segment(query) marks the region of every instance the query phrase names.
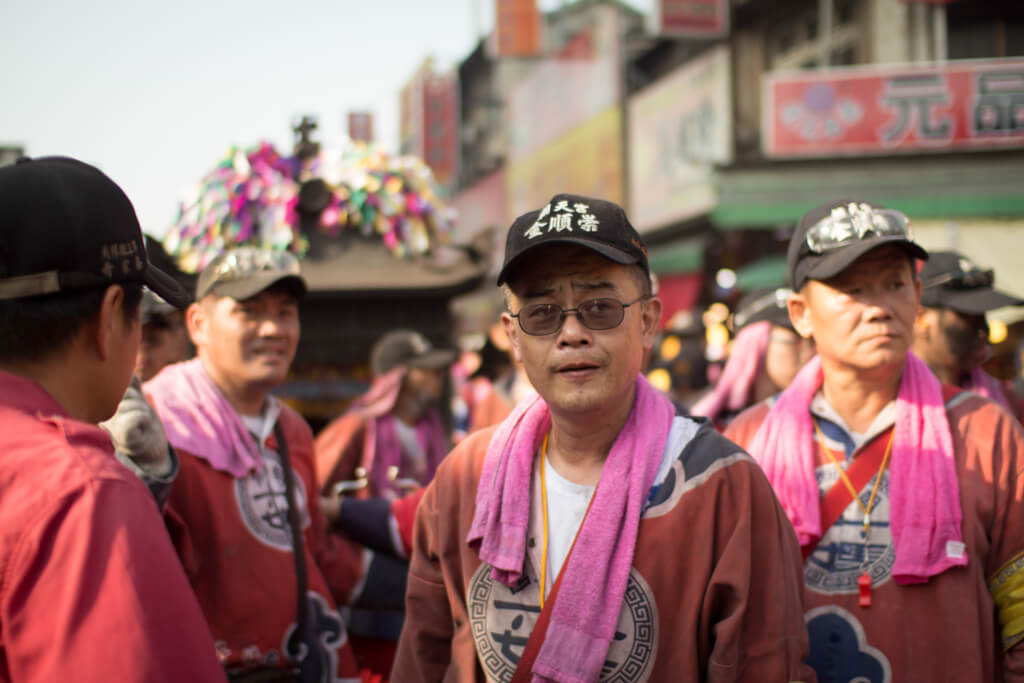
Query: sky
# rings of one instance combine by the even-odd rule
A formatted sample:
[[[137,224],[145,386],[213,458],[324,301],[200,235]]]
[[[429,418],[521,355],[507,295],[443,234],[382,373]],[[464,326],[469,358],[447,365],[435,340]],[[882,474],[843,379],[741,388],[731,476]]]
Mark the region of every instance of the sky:
[[[234,145],[248,147],[267,139],[283,151],[292,149],[291,125],[303,113],[319,118],[318,138],[328,150],[343,142],[346,112],[365,109],[374,113],[377,140],[387,152],[397,148],[399,90],[426,57],[432,56],[439,67],[455,66],[493,25],[493,0],[294,0],[288,3],[263,0],[177,0],[173,3],[58,0],[2,3],[0,24],[6,28],[0,50],[0,145],[21,145],[30,156],[63,154],[96,164],[121,185],[132,200],[145,232],[161,237],[175,218],[179,199]],[[634,7],[647,12],[654,0],[628,0]],[[564,0],[540,0],[543,10],[558,7]]]

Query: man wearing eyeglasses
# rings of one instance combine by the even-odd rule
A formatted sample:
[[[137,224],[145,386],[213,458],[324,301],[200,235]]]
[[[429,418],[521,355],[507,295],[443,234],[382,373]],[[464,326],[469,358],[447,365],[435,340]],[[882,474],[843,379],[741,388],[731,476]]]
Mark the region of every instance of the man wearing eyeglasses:
[[[402,681],[479,681],[549,679],[591,681],[808,680],[795,538],[756,463],[703,422],[676,415],[671,403],[639,374],[658,327],[662,303],[651,295],[645,245],[619,206],[597,199],[560,193],[543,208],[518,217],[510,226],[499,284],[505,286],[504,329],[538,396],[520,403],[502,424],[470,435],[442,463],[417,512],[403,632],[392,678]]]
[[[1024,429],[989,399],[942,384],[911,350],[921,290],[915,264],[929,255],[914,241],[905,215],[869,202],[845,199],[819,206],[801,218],[788,249],[789,314],[797,333],[814,339],[818,353],[775,400],[752,407],[731,423],[725,435],[747,448],[764,469],[794,527],[803,548],[806,620],[811,644],[809,661],[822,681],[1024,681],[1024,597]]]
[[[163,423],[168,439],[180,457],[180,471],[166,506],[167,525],[213,633],[221,660],[233,681],[321,681],[358,680],[358,671],[336,603],[355,594],[363,571],[363,553],[327,533],[316,495],[312,434],[304,419],[268,393],[285,378],[299,342],[299,303],[306,290],[297,259],[287,253],[243,247],[221,254],[199,274],[195,303],[188,308],[185,321],[199,357],[169,366],[144,386]]]
[[[992,270],[983,270],[959,253],[952,251],[932,252],[919,275],[923,284],[922,303],[915,326],[914,352],[925,361],[941,381],[973,391],[996,401],[1020,420],[1024,413],[1024,401],[1010,387],[987,374],[980,366],[992,356],[986,312],[1002,307],[1024,305],[1021,299],[994,289],[994,274]]]

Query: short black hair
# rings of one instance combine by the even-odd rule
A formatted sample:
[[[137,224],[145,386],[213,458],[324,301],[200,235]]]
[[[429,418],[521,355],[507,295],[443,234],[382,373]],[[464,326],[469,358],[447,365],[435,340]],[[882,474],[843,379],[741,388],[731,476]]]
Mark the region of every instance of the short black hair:
[[[41,362],[66,347],[80,330],[98,314],[107,286],[82,290],[76,290],[35,297],[0,301],[0,362]],[[126,324],[133,324],[138,321],[143,289],[141,282],[118,283],[124,292],[122,311]]]

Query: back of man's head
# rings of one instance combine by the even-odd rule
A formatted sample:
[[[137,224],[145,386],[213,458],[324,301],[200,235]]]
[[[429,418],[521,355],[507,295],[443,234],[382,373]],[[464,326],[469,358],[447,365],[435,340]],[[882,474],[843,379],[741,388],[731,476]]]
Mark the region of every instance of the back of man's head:
[[[24,159],[0,170],[0,305],[0,364],[10,369],[47,363],[60,354],[101,312],[106,301],[117,301],[126,329],[136,326],[143,285],[147,285],[178,307],[188,303],[184,292],[174,281],[148,264],[141,230],[132,205],[119,186],[95,167],[67,157],[48,157],[35,160]],[[111,295],[111,288],[117,288],[119,293]]]

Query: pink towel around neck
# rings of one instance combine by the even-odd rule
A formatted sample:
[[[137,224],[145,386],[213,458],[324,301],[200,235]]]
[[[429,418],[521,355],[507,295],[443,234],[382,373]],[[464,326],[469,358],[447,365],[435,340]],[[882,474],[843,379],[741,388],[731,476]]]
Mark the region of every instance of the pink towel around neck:
[[[901,584],[923,582],[953,566],[965,566],[968,560],[965,553],[947,552],[949,542],[962,544],[962,514],[952,441],[940,384],[925,364],[912,353],[908,353],[897,398],[897,410],[890,463],[890,525],[895,553],[893,577]],[[815,474],[817,447],[810,410],[811,401],[822,383],[821,359],[815,356],[798,374],[791,385],[779,397],[752,440],[749,451],[765,472],[796,532],[801,545],[817,542],[825,531],[821,528],[819,488]]]
[[[659,466],[674,414],[672,403],[638,375],[633,408],[606,460],[591,508],[578,533],[577,548],[566,561],[561,587],[546,636],[533,667],[533,681],[548,679],[561,682],[584,683],[598,680],[619,616],[633,558],[641,514]],[[549,406],[537,395],[519,404],[494,433],[487,450],[478,489],[474,519],[466,542],[477,550],[482,560],[492,565],[492,577],[511,587],[519,581],[524,563],[530,513],[531,475],[536,453],[551,423]]]
[[[691,410],[692,415],[708,417],[713,420],[724,410],[737,411],[747,406],[750,401],[758,374],[764,365],[772,329],[772,323],[767,320],[745,326],[736,336],[726,364],[712,391],[695,404]]]
[[[366,394],[356,401],[350,410],[361,414],[365,420],[366,430],[361,466],[365,468],[376,495],[392,498],[405,494],[387,477],[388,468],[401,464],[402,449],[395,430],[394,417],[391,413],[408,370],[405,366],[398,366],[375,378]],[[448,454],[449,446],[439,411],[435,409],[419,420],[415,426],[417,439],[426,455],[426,469],[420,481],[424,486],[429,483],[441,461]]]
[[[262,470],[262,459],[255,441],[243,424],[238,414],[209,376],[199,359],[194,359],[168,366],[143,386],[144,392],[155,405],[170,444],[195,456],[207,460],[212,467],[240,478],[246,476],[251,470]]]
[[[1013,415],[1014,411],[1010,404],[1008,399],[998,381],[987,373],[980,367],[976,367],[971,371],[969,383],[965,388],[973,392],[990,399],[996,402]]]

